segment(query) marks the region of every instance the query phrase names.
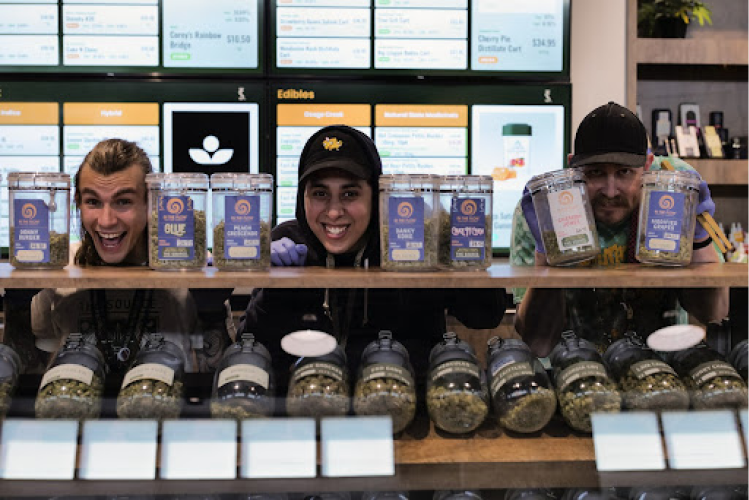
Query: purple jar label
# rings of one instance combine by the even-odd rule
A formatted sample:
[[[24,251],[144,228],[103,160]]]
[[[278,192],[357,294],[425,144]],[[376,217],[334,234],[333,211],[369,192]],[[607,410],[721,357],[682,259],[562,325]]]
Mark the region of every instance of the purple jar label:
[[[14,250],[15,257],[19,262],[36,263],[49,263],[50,257],[49,212],[47,204],[41,200],[22,200],[14,199]]]
[[[388,200],[388,240],[389,246],[388,250],[390,260],[394,262],[405,262],[424,261],[425,238],[424,223],[424,200],[420,197],[393,197]]]
[[[225,205],[224,254],[224,259],[238,259],[255,260],[260,258],[260,196],[225,196]]]
[[[485,200],[478,198],[452,198],[450,214],[451,220],[451,232],[450,245],[451,259],[461,261],[483,261],[486,244],[486,215]]]
[[[157,213],[158,227],[158,259],[163,260],[192,260],[194,253],[194,215],[192,198],[188,196],[159,196],[158,201]]]

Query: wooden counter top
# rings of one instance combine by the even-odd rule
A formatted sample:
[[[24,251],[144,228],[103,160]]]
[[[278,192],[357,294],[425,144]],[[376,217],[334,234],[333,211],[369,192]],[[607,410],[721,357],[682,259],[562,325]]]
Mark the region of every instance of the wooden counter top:
[[[208,268],[196,271],[154,271],[147,268],[83,268],[71,267],[60,270],[18,270],[5,263],[0,264],[0,288],[225,288],[248,287],[302,288],[457,288],[532,287],[555,288],[588,287],[672,288],[703,287],[747,287],[749,265],[732,263],[720,264],[695,264],[681,268],[626,264],[608,268],[557,268],[515,267],[501,260],[484,272],[387,272],[377,269],[274,268],[263,272],[229,272]]]

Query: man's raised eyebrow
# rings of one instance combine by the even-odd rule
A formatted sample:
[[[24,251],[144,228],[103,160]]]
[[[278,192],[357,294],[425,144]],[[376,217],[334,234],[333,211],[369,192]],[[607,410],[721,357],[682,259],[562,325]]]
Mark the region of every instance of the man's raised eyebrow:
[[[113,197],[114,198],[125,195],[133,194],[137,194],[137,190],[134,188],[129,187],[123,188],[118,190],[114,192]],[[81,195],[88,194],[98,197],[98,193],[94,190],[90,188],[81,188]]]

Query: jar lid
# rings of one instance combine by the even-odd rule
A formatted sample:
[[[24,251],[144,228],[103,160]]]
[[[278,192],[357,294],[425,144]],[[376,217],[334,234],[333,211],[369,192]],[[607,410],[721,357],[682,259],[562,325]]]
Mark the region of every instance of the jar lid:
[[[532,194],[542,189],[553,190],[570,188],[572,183],[585,183],[583,173],[577,169],[567,168],[533,176],[528,183],[528,188]]]
[[[248,355],[253,357],[258,356],[269,362],[271,361],[270,353],[264,345],[256,341],[254,334],[246,332],[241,335],[241,338],[226,348],[226,350],[223,357],[227,358],[231,356]]]
[[[690,189],[698,190],[701,179],[700,175],[696,172],[688,170],[684,170],[680,171],[676,170],[672,171],[668,170],[650,170],[643,173],[641,182],[643,186],[647,184],[674,184],[678,187]]]
[[[613,342],[606,350],[603,356],[604,361],[608,366],[614,359],[614,358],[629,350],[635,351],[638,350],[645,350],[650,351],[650,347],[646,346],[640,337],[635,335],[630,335]]]
[[[436,366],[450,360],[466,360],[476,364],[477,362],[475,351],[471,345],[464,341],[460,340],[454,332],[447,332],[443,334],[443,341],[434,346],[430,352],[429,359],[430,366]]]
[[[182,369],[185,362],[185,354],[178,345],[168,340],[164,339],[163,335],[159,333],[146,334],[146,340],[144,345],[135,358],[141,361],[153,362],[166,365],[176,369]]]
[[[577,337],[572,331],[567,331],[562,334],[562,340],[554,347],[549,356],[549,359],[552,365],[559,365],[563,361],[580,352],[585,352],[585,357],[592,361],[602,362],[602,359],[594,343],[588,340]]]
[[[652,349],[656,351],[677,351],[692,347],[700,343],[705,337],[705,330],[697,325],[672,325],[652,332],[647,338],[647,345]]]
[[[727,360],[735,367],[741,367],[746,368],[749,359],[748,344],[747,338],[736,344],[729,354]]]
[[[379,177],[379,191],[392,190],[417,191],[432,191],[437,187],[439,180],[439,176],[432,174],[386,174]]]
[[[470,192],[485,191],[489,193],[493,193],[493,178],[488,175],[445,175],[439,177],[441,192],[454,192],[459,193],[463,191]]]
[[[23,371],[23,364],[20,357],[18,355],[11,347],[5,344],[0,344],[0,380],[7,378],[22,371]],[[8,362],[2,362],[4,358]]]
[[[517,349],[530,352],[529,346],[521,339],[509,338],[503,339],[498,336],[495,336],[490,338],[487,342],[488,354],[490,355],[495,352],[505,349]]]
[[[57,359],[64,360],[65,363],[76,363],[85,365],[94,370],[105,367],[105,360],[103,355],[100,351],[93,343],[87,341],[81,333],[74,332],[69,334],[57,355]],[[92,357],[98,364],[93,367],[90,362],[85,361],[81,362],[76,361],[77,356],[83,354],[89,361]]]
[[[366,361],[382,363],[390,363],[405,366],[409,364],[409,354],[405,346],[396,340],[392,339],[392,332],[385,330],[379,332],[378,339],[371,342],[367,345],[362,353],[362,362]]]
[[[146,183],[149,189],[172,189],[207,190],[209,186],[209,178],[207,174],[201,173],[148,173],[145,178]]]
[[[345,352],[342,346],[336,345],[332,351],[320,356],[308,356],[300,357],[294,365],[294,369],[295,369],[308,363],[315,362],[328,362],[344,368],[346,367],[347,359]]]
[[[38,189],[42,190],[53,189],[69,189],[71,182],[70,175],[65,173],[35,172],[9,172],[7,178],[9,189]]]
[[[532,135],[532,129],[530,125],[524,124],[513,123],[511,124],[505,124],[502,128],[502,135],[507,136],[528,135]]]
[[[215,173],[210,176],[210,185],[212,189],[243,190],[251,190],[272,192],[273,188],[273,176],[270,174],[231,173],[230,173]]]

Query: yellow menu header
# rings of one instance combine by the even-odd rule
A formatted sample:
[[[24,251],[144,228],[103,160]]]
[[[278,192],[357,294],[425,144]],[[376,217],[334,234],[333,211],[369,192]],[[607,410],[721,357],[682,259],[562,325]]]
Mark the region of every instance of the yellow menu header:
[[[159,107],[157,103],[118,103],[63,103],[63,120],[65,125],[159,125]]]
[[[354,127],[359,126],[371,126],[371,108],[369,104],[277,104],[277,126],[324,126],[338,124],[343,124]]]
[[[2,102],[0,105],[0,124],[5,125],[59,125],[59,107],[57,103],[9,102]]]
[[[468,105],[375,105],[375,126],[405,126],[412,127],[416,126],[427,127],[468,127]]]

